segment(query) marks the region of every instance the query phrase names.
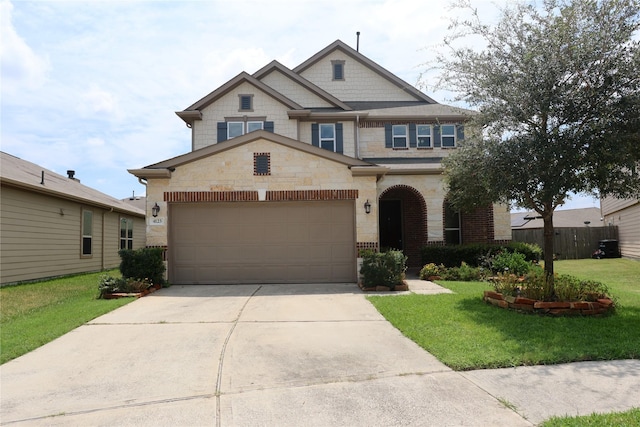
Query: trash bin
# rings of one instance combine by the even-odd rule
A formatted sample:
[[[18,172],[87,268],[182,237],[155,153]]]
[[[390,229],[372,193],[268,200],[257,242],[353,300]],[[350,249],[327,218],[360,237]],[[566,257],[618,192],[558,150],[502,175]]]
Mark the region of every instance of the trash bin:
[[[618,258],[621,256],[618,244],[618,240],[608,239],[610,240],[600,240],[598,249],[603,253],[601,258]]]

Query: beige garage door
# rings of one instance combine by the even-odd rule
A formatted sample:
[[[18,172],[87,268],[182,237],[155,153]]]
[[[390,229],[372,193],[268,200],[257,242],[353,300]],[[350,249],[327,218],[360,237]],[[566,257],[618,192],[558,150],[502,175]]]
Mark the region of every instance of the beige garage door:
[[[170,233],[169,250],[169,269],[170,281],[175,284],[289,283],[354,282],[356,278],[355,229],[354,201],[315,201],[311,202],[243,202],[221,203],[171,204],[169,214]]]

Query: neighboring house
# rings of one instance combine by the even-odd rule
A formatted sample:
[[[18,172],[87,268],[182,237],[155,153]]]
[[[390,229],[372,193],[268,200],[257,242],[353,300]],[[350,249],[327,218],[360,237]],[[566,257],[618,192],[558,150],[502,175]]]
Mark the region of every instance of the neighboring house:
[[[619,246],[622,256],[636,259],[640,259],[640,199],[618,199],[610,197],[601,199],[602,213],[606,225],[618,226]]]
[[[574,227],[600,227],[605,225],[602,220],[600,208],[592,207],[590,208],[555,210],[553,216],[553,223],[555,228]],[[534,211],[530,212],[511,212],[511,226],[513,230],[528,229],[544,229],[544,224],[540,215]]]
[[[5,284],[78,273],[96,271],[117,267],[121,261],[117,253],[120,248],[140,248],[146,245],[144,210],[140,209],[81,184],[71,170],[66,177],[1,151],[0,178],[0,283]]]
[[[337,40],[292,70],[274,61],[253,74],[241,73],[178,114],[191,130],[192,152],[130,172],[147,183],[147,214],[155,204],[161,210],[148,224],[147,245],[167,247],[169,281],[176,284],[203,283],[356,282],[359,251],[366,249],[402,248],[412,266],[419,266],[421,246],[478,242],[500,242],[510,240],[509,212],[505,206],[488,206],[471,214],[460,214],[449,208],[442,180],[441,161],[464,139],[464,123],[471,111],[440,104],[342,42]]]

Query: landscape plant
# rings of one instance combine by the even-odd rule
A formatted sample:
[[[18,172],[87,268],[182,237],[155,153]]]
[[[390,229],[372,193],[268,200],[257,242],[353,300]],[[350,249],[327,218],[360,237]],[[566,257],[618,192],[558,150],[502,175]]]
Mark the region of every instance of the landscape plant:
[[[141,248],[136,250],[126,249],[121,249],[118,253],[121,259],[120,267],[120,272],[124,278],[141,279],[146,279],[155,284],[161,285],[165,284],[164,277],[165,268],[162,256],[163,248]]]
[[[559,275],[570,275],[585,281],[594,281],[605,284],[608,290],[619,298],[615,315],[597,318],[576,316],[556,317],[525,315],[508,310],[497,310],[477,297],[486,289],[487,282],[469,282],[437,281],[454,292],[450,294],[424,295],[371,296],[367,297],[384,317],[403,333],[454,370],[479,369],[541,364],[553,364],[577,361],[594,360],[640,359],[640,296],[637,279],[640,275],[640,262],[626,259],[589,260],[558,261]]]
[[[640,79],[637,74],[640,67],[640,0],[546,0],[542,2],[510,2],[503,8],[496,24],[484,23],[469,1],[461,1],[438,59],[442,73],[441,86],[460,94],[456,99],[476,109],[465,126],[465,138],[450,155],[444,159],[447,200],[460,211],[470,211],[500,202],[535,211],[544,221],[544,266],[550,294],[554,295],[553,212],[575,193],[601,197],[640,198],[640,114]],[[477,48],[464,46],[465,36],[470,36]]]
[[[360,272],[362,275],[365,286],[384,286],[388,287],[392,290],[398,285],[402,284],[405,277],[406,265],[407,258],[400,250],[391,250],[384,252],[378,252],[371,250],[367,250],[362,253],[363,262]]]

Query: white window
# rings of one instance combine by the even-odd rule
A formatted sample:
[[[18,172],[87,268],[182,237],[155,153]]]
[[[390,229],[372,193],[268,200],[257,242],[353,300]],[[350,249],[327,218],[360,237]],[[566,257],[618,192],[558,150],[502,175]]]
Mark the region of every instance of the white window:
[[[231,139],[235,137],[240,136],[245,134],[256,130],[260,130],[264,129],[264,121],[248,121],[246,122],[227,122],[227,139]]]
[[[247,128],[246,132],[248,133],[257,130],[262,130],[264,122],[260,121],[248,121],[247,124]]]
[[[462,242],[461,237],[461,223],[460,212],[455,210],[451,204],[445,201],[444,206],[445,237],[445,244],[459,244]]]
[[[331,151],[335,151],[336,144],[336,139],[335,124],[319,124],[319,136],[320,148],[322,148]]]
[[[441,137],[442,147],[455,147],[456,139],[456,132],[455,125],[441,125]]]
[[[431,125],[420,125],[420,124],[416,126],[417,138],[417,146],[424,148],[431,147],[432,145],[431,140],[432,142],[432,129]]]
[[[84,210],[82,212],[82,231],[81,254],[82,257],[92,257],[92,248],[93,226],[93,216],[92,211]]]
[[[133,220],[126,218],[120,218],[120,249],[133,249]]]
[[[235,137],[240,136],[244,134],[244,122],[228,122],[227,125],[227,139],[231,139]]]
[[[392,143],[393,148],[407,148],[407,125],[393,125],[392,130]]]

